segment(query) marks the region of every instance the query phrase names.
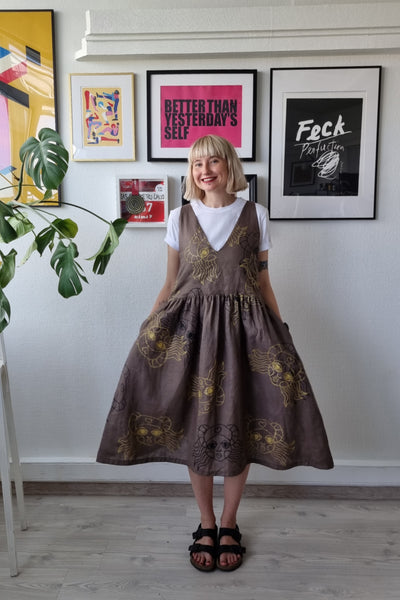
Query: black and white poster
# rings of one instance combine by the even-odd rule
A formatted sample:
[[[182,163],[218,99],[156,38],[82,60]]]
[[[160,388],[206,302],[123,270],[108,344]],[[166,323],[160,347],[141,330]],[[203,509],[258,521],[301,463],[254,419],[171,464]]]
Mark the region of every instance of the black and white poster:
[[[286,106],[285,153],[284,176],[284,195],[316,195],[325,196],[330,194],[358,196],[359,183],[361,130],[363,103],[363,98],[313,98],[311,99],[288,99]]]
[[[269,207],[271,219],[375,218],[376,164],[379,103],[380,67],[347,68],[309,69],[272,69],[271,76],[270,153]]]

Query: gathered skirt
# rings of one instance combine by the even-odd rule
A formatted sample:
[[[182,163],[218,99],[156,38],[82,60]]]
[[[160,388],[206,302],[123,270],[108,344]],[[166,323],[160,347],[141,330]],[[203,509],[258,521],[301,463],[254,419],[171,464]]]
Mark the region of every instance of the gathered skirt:
[[[196,289],[186,295],[173,297],[144,322],[123,369],[106,423],[97,458],[98,462],[119,465],[130,465],[151,462],[167,462],[185,464],[198,474],[232,476],[240,474],[248,463],[255,463],[280,470],[302,465],[325,469],[332,468],[333,463],[323,422],[309,381],[302,362],[296,350],[287,325],[283,323],[255,296],[223,294],[205,295]]]

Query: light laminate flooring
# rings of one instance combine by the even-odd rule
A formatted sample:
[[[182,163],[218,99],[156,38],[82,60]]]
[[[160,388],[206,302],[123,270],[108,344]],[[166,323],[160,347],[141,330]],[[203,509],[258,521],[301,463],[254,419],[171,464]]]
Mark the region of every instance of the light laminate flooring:
[[[189,564],[187,548],[191,541],[191,534],[198,526],[198,515],[195,503],[191,498],[180,497],[172,498],[108,496],[26,496],[29,529],[24,532],[17,530],[17,544],[20,575],[12,579],[9,574],[3,512],[0,506],[0,600],[159,600],[344,600],[400,600],[400,503],[395,501],[315,500],[244,498],[240,510],[239,523],[247,550],[243,566],[235,572],[200,573]],[[216,498],[216,511],[221,512],[222,498]]]

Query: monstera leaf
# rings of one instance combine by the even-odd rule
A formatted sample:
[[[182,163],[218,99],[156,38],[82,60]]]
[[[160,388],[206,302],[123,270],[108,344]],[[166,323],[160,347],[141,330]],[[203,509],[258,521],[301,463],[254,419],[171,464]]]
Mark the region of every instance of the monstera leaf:
[[[119,238],[127,225],[127,221],[123,219],[117,219],[110,224],[109,230],[101,246],[96,254],[87,260],[94,260],[93,268],[93,272],[97,274],[104,274],[107,266],[112,255],[119,243]]]
[[[71,242],[66,245],[61,239],[58,245],[52,256],[50,263],[53,268],[56,272],[59,278],[58,292],[65,298],[68,298],[72,296],[77,295],[82,291],[82,280],[87,283],[82,267],[76,262],[75,258],[79,255],[77,247],[75,243]]]
[[[73,240],[77,235],[78,227],[74,220],[55,218],[44,207],[46,201],[52,197],[53,191],[59,187],[68,170],[69,155],[58,133],[50,128],[44,128],[39,131],[38,138],[29,137],[20,149],[21,169],[20,176],[10,181],[4,174],[0,176],[8,182],[7,188],[16,188],[15,198],[7,203],[0,200],[0,243],[8,244],[28,234],[33,235],[33,240],[26,252],[21,264],[27,262],[33,253],[37,252],[42,256],[46,250],[50,252],[50,264],[59,278],[58,292],[65,298],[80,294],[83,288],[82,283],[87,281],[83,268],[76,260],[79,255],[77,244]],[[111,222],[82,206],[62,201],[61,204],[80,209],[99,219],[108,225],[108,231],[99,249],[90,260],[94,260],[93,271],[96,275],[104,273],[112,255],[119,243],[119,238],[128,222],[121,218]],[[0,334],[9,323],[11,312],[10,304],[3,290],[14,277],[17,251],[12,249],[7,253],[0,251]],[[39,201],[23,203],[19,201],[25,185],[24,180],[25,173],[30,176],[35,186],[43,191],[43,199]],[[46,227],[39,229],[28,217],[29,210],[46,221]]]
[[[69,156],[58,133],[50,128],[42,128],[38,135],[38,139],[31,137],[21,146],[20,153],[20,158],[24,166],[25,171],[33,180],[36,186],[50,192],[58,188],[62,181],[68,169],[68,164]]]

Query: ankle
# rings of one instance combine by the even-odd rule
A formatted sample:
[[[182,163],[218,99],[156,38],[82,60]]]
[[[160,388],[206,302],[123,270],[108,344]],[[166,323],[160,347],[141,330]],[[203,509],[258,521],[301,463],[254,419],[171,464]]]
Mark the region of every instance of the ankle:
[[[226,517],[222,514],[220,523],[220,527],[224,528],[228,528],[235,529],[237,523],[236,516],[228,516]]]
[[[204,529],[214,529],[216,526],[216,521],[215,517],[211,517],[203,516],[201,518],[201,527]]]

